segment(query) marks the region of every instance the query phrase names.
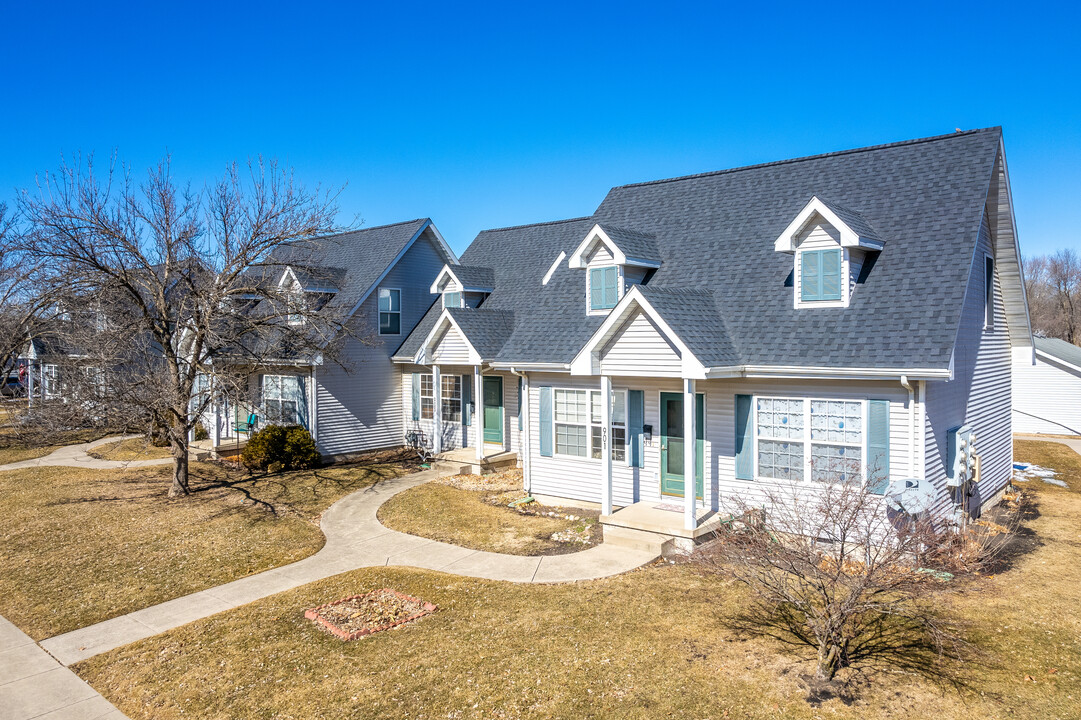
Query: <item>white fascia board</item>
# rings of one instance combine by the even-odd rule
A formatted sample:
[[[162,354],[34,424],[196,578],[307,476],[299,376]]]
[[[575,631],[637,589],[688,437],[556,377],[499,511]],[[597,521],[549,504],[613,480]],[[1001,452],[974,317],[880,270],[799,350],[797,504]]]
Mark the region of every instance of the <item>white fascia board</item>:
[[[442,291],[439,287],[440,284],[447,276],[461,287],[461,283],[449,265],[445,264],[437,275],[430,287],[430,293],[435,294],[441,293]]]
[[[1002,168],[1007,204],[1009,209],[1013,250],[1015,259],[1021,279],[1020,288],[1026,321],[1025,336],[1014,340],[1013,333],[1014,329],[1010,327],[1011,339],[1014,345],[1020,345],[1020,340],[1026,339],[1029,345],[1034,346],[1034,342],[1031,327],[1031,318],[1027,298],[1027,292],[1024,280],[1022,258],[1020,251],[1017,230],[1016,218],[1004,146],[1004,139],[1000,138],[999,152],[1002,162]]]
[[[1042,358],[1055,364],[1067,367],[1077,372],[1081,373],[1081,368],[1054,355],[1038,349],[1035,349],[1035,356]]]
[[[706,368],[694,355],[671,327],[642,294],[640,287],[635,285],[620,301],[575,357],[570,366],[571,375],[595,375],[594,356],[601,344],[613,330],[625,321],[630,311],[637,307],[647,314],[669,340],[676,345],[681,357],[681,373],[683,378],[698,379],[706,379]]]
[[[815,195],[806,205],[775,241],[775,252],[791,253],[795,251],[795,238],[804,225],[814,213],[818,213],[840,233],[841,247],[860,247],[872,250],[880,250],[884,247],[882,242],[862,237],[844,222]]]
[[[433,345],[437,336],[446,329],[448,325],[454,327],[468,347],[470,355],[470,364],[475,365],[479,365],[482,361],[481,357],[469,340],[468,336],[464,332],[445,308],[440,317],[429,333],[425,338],[417,357],[418,361],[424,357],[430,356],[429,348],[434,349]]]
[[[287,266],[282,274],[277,286],[279,291],[281,291],[291,277],[293,288],[297,288],[302,287],[291,266]]]
[[[595,238],[599,239],[609,250],[613,256],[613,263],[619,265],[627,264],[627,259],[625,255],[611,239],[599,224],[595,224],[572,254],[569,261],[569,267],[573,269],[584,269],[587,265],[584,260],[585,253],[591,246]]]
[[[566,257],[566,252],[561,250],[555,261],[553,263],[543,277],[542,282],[542,286],[546,286],[554,273],[561,263]]]

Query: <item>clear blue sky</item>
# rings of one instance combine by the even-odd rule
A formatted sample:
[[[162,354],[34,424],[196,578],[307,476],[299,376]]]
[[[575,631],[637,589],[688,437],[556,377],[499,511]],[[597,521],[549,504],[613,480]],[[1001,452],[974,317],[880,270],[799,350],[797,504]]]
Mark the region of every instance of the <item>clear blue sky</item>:
[[[610,186],[993,125],[1003,125],[1023,251],[1030,254],[1081,243],[1081,13],[1073,3],[860,3],[844,9],[826,4],[621,3],[594,9],[587,3],[387,4],[255,3],[243,8],[220,2],[184,2],[169,10],[156,3],[6,3],[0,13],[0,53],[5,81],[0,87],[0,199],[56,165],[61,153],[118,151],[124,160],[142,169],[169,152],[177,175],[202,185],[232,160],[262,154],[292,165],[307,184],[348,185],[341,199],[344,221],[357,215],[369,226],[429,215],[458,252],[482,229],[591,214]]]

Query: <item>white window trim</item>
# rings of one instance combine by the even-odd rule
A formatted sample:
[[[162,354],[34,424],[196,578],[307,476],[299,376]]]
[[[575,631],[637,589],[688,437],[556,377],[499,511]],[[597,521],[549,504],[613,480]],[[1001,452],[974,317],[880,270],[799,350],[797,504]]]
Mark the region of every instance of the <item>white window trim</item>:
[[[402,332],[402,290],[399,288],[385,287],[379,287],[376,292],[377,329],[379,336],[401,336]],[[381,311],[379,307],[379,294],[384,290],[394,292],[398,292],[399,302],[399,311]],[[394,313],[398,315],[399,321],[399,333],[382,332],[382,325],[380,321],[380,316],[382,312]]]
[[[586,288],[585,297],[587,316],[606,316],[617,306],[624,296],[625,292],[624,266],[610,262],[594,264],[589,265],[585,268],[586,272]],[[616,303],[613,308],[601,309],[593,309],[591,305],[591,271],[597,269],[603,269],[609,267],[615,267],[617,271],[617,277],[616,284],[617,294]]]
[[[464,291],[458,290],[451,290],[447,289],[442,294],[442,308],[454,307],[461,308],[465,306]],[[456,293],[458,296],[458,305],[446,305],[446,295]]]
[[[564,458],[574,460],[600,463],[604,458],[593,458],[592,419],[592,393],[601,393],[593,388],[573,387],[552,387],[552,445],[553,457]],[[586,392],[587,419],[585,423],[569,422],[557,422],[556,417],[556,392]],[[572,425],[586,428],[586,455],[582,456],[566,454],[558,452],[558,447],[556,429],[556,424]],[[628,388],[612,388],[612,395],[622,394],[624,399],[624,460],[612,460],[613,465],[630,466],[630,439],[628,431],[627,414],[629,410],[627,405],[628,399]],[[608,433],[610,448],[612,447],[612,425]]]
[[[46,398],[54,398],[60,396],[59,380],[60,382],[59,371],[59,365],[55,364],[43,364],[42,367],[42,395]]]
[[[419,415],[419,420],[431,422],[435,420],[435,398],[434,377],[433,373],[418,373],[418,380],[421,384],[418,390],[418,396],[420,400]],[[457,398],[444,396],[441,391],[440,398],[444,401],[457,399],[459,403],[459,420],[455,421],[447,418],[440,414],[441,422],[461,425],[464,411],[464,399],[462,395],[462,388],[465,381],[465,376],[454,374],[440,374],[441,380],[448,378],[458,378],[459,393]],[[424,399],[431,400],[433,416],[429,418],[424,417]],[[432,392],[428,395],[424,394],[423,378],[433,379],[431,384]]]
[[[995,275],[997,272],[997,264],[993,255],[985,252],[984,256],[983,273],[985,282],[983,290],[984,298],[984,309],[983,330],[995,330],[995,324],[994,320],[995,312]],[[990,259],[992,272],[991,277],[990,297],[988,299],[987,286],[987,263]],[[990,305],[990,309],[986,306]]]
[[[269,374],[264,374],[260,390],[262,398],[262,413],[267,424],[271,423],[267,409],[267,401],[276,401],[280,403],[289,402],[295,404],[294,413],[294,424],[300,424],[300,404],[298,400],[292,398],[286,397],[283,391],[284,385],[283,381],[287,378],[291,378],[297,381],[299,390],[300,381],[297,375]],[[278,396],[272,398],[267,395],[268,378],[278,378]],[[279,417],[275,419],[274,423],[290,424],[285,422],[284,419],[279,412]]]
[[[849,306],[851,293],[850,262],[850,248],[843,247],[838,243],[831,247],[816,247],[803,249],[799,247],[794,254],[795,261],[793,278],[794,304],[794,309],[827,308],[845,308]],[[801,292],[802,280],[802,264],[801,259],[804,252],[812,252],[839,248],[841,252],[841,296],[840,300],[803,301]]]
[[[763,394],[753,394],[752,399],[752,451],[753,473],[756,482],[779,484],[791,483],[803,487],[821,488],[828,484],[813,481],[811,474],[811,443],[822,445],[841,445],[851,447],[857,447],[852,443],[811,441],[810,405],[811,401],[859,402],[861,406],[861,465],[860,469],[861,487],[867,488],[868,434],[867,424],[869,404],[869,396],[834,397],[836,396],[794,396]],[[798,401],[803,401],[804,426],[802,439],[791,441],[803,443],[804,455],[803,480],[791,481],[759,475],[758,399]],[[761,438],[768,441],[777,441],[771,438]]]

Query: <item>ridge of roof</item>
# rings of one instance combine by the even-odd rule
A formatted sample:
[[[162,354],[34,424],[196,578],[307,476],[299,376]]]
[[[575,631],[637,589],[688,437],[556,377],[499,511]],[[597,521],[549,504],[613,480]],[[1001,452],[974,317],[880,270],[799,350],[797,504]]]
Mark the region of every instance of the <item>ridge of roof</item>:
[[[829,152],[755,164],[661,179],[613,186],[613,190],[654,185],[715,176],[769,167],[785,165],[846,155],[933,142],[990,132],[1001,132],[1001,126],[987,127],[945,134],[876,145]]]
[[[481,233],[498,232],[536,227],[549,226],[559,224],[584,221],[585,220],[591,220],[593,216],[583,216],[574,218],[541,222],[487,229],[480,231]]]
[[[1081,366],[1081,348],[1066,341],[1059,338],[1041,337],[1037,336],[1033,338],[1034,344],[1037,350],[1052,356],[1064,362],[1077,366]]]
[[[314,236],[309,240],[323,240],[350,234],[390,228],[402,225],[407,225],[422,222],[429,222],[432,218],[425,217],[419,218],[376,226],[362,227],[341,231],[325,235]]]

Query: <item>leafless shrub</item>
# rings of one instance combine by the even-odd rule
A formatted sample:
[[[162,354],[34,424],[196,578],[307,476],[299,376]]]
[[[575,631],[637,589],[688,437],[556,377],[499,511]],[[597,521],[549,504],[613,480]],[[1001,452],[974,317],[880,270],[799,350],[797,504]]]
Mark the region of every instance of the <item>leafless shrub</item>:
[[[948,661],[972,656],[972,648],[963,638],[958,620],[949,616],[945,587],[953,572],[974,571],[987,561],[991,547],[987,540],[999,530],[975,524],[963,534],[947,527],[940,517],[903,517],[888,511],[883,497],[866,492],[860,485],[829,484],[809,492],[805,487],[783,486],[764,487],[756,498],[731,498],[732,520],[725,524],[715,540],[699,549],[691,558],[708,571],[731,576],[750,591],[750,602],[735,619],[736,629],[772,637],[790,645],[815,651],[817,679],[830,682],[841,668],[880,665],[944,677]]]

